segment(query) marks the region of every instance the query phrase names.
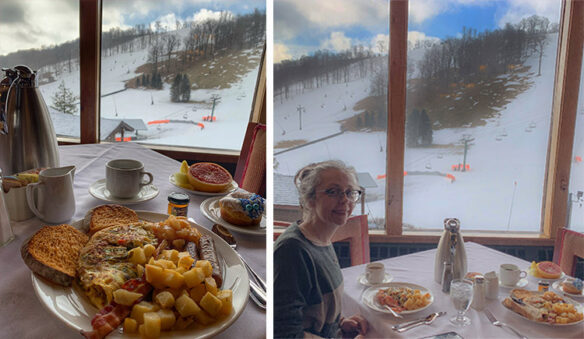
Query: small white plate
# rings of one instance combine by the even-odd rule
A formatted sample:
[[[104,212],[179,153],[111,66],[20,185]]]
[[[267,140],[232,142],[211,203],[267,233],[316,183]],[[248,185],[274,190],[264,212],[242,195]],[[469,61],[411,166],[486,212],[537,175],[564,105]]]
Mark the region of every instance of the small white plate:
[[[557,280],[552,284],[552,288],[563,293],[568,296],[576,298],[580,298],[584,297],[584,290],[579,294],[575,294],[564,291],[562,284],[565,281],[563,280]]]
[[[223,197],[212,197],[203,201],[200,206],[200,209],[203,215],[211,221],[215,223],[223,226],[230,230],[235,232],[253,235],[266,235],[266,217],[265,212],[259,225],[251,226],[240,226],[232,224],[228,222],[221,218],[220,208],[219,205],[219,200]]]
[[[367,286],[372,286],[377,284],[373,284],[366,279],[366,274],[364,273],[359,276],[358,281],[361,284]],[[391,282],[393,279],[393,275],[392,277],[389,273],[385,273],[385,275],[384,280],[380,283],[378,284],[382,284]]]
[[[564,272],[562,272],[560,277],[555,279],[549,279],[537,277],[531,274],[531,272],[529,268],[528,267],[525,271],[527,272],[527,276],[528,280],[535,282],[543,281],[547,282],[551,284],[555,281],[563,280],[565,277],[566,276]]]
[[[528,280],[525,278],[523,278],[519,280],[516,285],[509,285],[503,284],[501,280],[499,280],[499,286],[506,288],[522,288],[528,285]]]
[[[89,188],[89,193],[94,197],[101,200],[109,202],[117,203],[123,205],[130,205],[139,203],[151,200],[155,198],[159,193],[158,189],[155,185],[151,184],[143,186],[137,196],[130,198],[117,198],[111,195],[111,193],[107,190],[106,186],[105,179],[100,179],[92,184]]]
[[[221,196],[226,195],[238,189],[238,185],[236,181],[232,180],[231,184],[228,186],[227,190],[220,192],[205,192],[194,190],[192,190],[179,186],[175,179],[174,174],[174,173],[169,176],[169,182],[173,184],[175,186],[185,191],[196,195],[205,196]]]
[[[365,290],[362,295],[362,300],[363,304],[376,311],[388,314],[392,314],[391,312],[384,308],[377,302],[375,297],[377,293],[380,289],[386,289],[390,287],[398,288],[403,287],[408,287],[412,289],[418,289],[423,294],[430,293],[430,302],[425,306],[415,310],[405,311],[399,312],[399,314],[404,315],[416,313],[425,309],[429,307],[433,303],[434,299],[432,292],[428,289],[422,286],[416,284],[404,282],[391,282],[383,284],[375,285],[370,287]]]

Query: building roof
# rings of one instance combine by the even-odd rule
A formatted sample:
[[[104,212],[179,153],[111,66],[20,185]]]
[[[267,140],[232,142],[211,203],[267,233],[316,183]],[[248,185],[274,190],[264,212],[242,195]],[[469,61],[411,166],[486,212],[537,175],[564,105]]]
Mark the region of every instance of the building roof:
[[[57,136],[80,137],[80,116],[76,115],[68,114],[61,112],[49,107],[49,110],[55,131]],[[143,130],[147,130],[147,127],[142,119],[120,119],[100,118],[100,140],[104,140],[114,132],[123,129],[128,132]]]

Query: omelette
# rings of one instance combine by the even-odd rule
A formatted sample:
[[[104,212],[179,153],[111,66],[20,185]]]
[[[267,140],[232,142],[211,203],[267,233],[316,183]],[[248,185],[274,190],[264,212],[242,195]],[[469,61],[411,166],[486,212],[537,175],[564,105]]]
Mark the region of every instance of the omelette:
[[[113,292],[118,289],[129,279],[138,278],[138,266],[128,261],[129,251],[137,247],[142,247],[148,244],[156,246],[158,242],[148,223],[143,222],[129,225],[114,226],[96,232],[85,246],[80,253],[77,269],[79,284],[93,304],[100,309],[109,304],[113,299]]]

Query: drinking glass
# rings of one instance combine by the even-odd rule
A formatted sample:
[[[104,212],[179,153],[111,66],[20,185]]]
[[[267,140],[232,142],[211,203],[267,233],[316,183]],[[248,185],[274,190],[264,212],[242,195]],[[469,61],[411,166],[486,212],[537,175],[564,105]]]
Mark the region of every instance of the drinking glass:
[[[470,318],[466,317],[464,314],[468,309],[471,303],[473,296],[473,286],[472,281],[465,279],[453,279],[450,286],[450,297],[455,308],[459,312],[456,316],[450,319],[451,323],[455,325],[463,327],[469,325],[471,322]]]

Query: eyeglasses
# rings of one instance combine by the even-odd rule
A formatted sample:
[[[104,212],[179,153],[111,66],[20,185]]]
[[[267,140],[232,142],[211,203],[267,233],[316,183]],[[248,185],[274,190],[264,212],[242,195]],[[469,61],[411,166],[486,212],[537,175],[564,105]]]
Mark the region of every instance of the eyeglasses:
[[[328,197],[340,199],[344,196],[346,196],[349,201],[356,202],[358,201],[363,191],[359,190],[348,189],[344,191],[338,188],[330,188],[325,190],[319,191],[325,193]]]

